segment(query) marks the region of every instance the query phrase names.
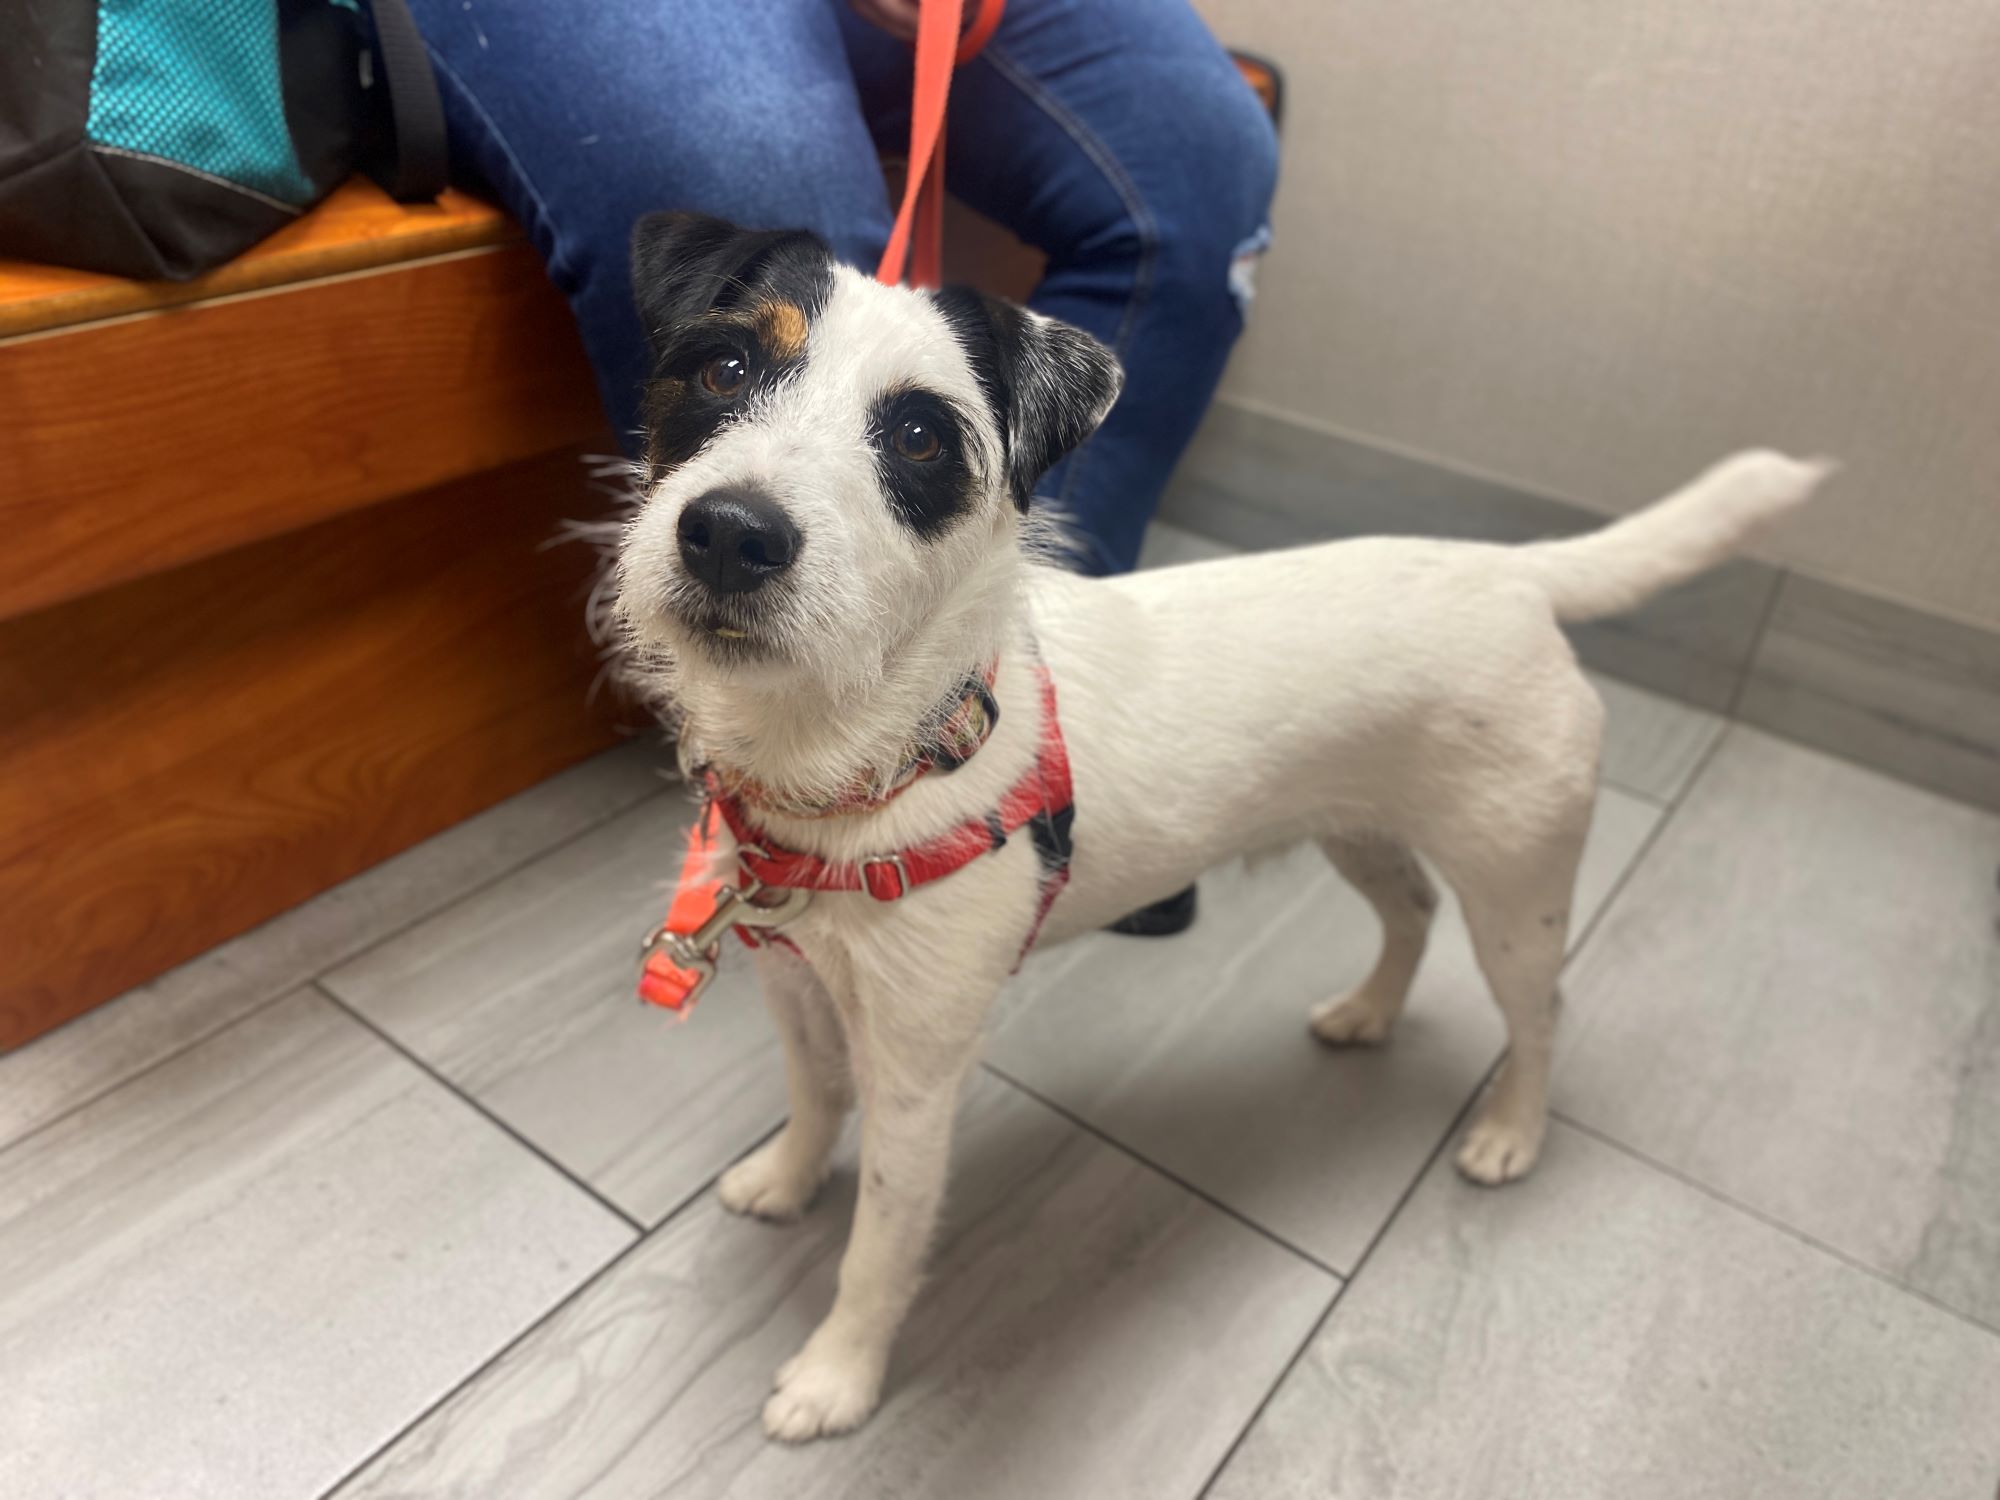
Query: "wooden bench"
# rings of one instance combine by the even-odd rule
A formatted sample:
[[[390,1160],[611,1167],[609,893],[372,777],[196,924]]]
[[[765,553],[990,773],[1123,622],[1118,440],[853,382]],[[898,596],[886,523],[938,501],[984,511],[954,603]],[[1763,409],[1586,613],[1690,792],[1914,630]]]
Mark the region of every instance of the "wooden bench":
[[[581,624],[592,558],[580,545],[546,550],[562,521],[599,511],[579,458],[614,451],[568,311],[515,226],[496,208],[456,191],[429,207],[398,206],[360,179],[243,257],[194,282],[149,284],[0,260],[0,1051],[12,1047],[309,897],[611,742],[609,711],[585,701],[598,661]],[[1041,256],[955,202],[947,204],[947,276],[1024,299],[1039,277]],[[1276,119],[1282,86],[1271,64],[1239,55],[1237,66]]]
[[[579,455],[614,451],[568,311],[515,227],[494,207],[454,192],[433,207],[403,208],[359,180],[237,262],[189,284],[146,284],[19,263],[0,264],[0,1050],[12,1047],[610,743],[608,711],[585,704],[598,659],[582,628],[582,600],[593,560],[583,546],[546,547],[562,521],[601,509]]]

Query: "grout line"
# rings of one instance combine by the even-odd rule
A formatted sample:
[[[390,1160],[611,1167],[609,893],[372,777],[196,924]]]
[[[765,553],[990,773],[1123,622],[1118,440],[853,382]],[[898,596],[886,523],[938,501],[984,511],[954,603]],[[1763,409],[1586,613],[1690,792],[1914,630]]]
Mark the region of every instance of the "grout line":
[[[413,1065],[420,1073],[437,1083],[537,1159],[642,1237],[648,1232],[644,1224],[466,1090],[361,1011],[352,1006],[318,979],[308,987]]]
[[[1785,582],[1792,571],[1787,568],[1774,568],[1772,584],[1759,616],[1758,623],[1738,671],[1737,680],[1723,714],[1726,721],[1734,722],[1752,677]]]
[[[453,1400],[527,1340],[533,1334],[646,1244],[646,1235],[636,1237],[529,1322],[386,1439],[362,1457],[319,1494],[321,1500],[336,1494],[438,1411]]]
[[[422,924],[483,893],[530,866],[574,844],[606,827],[614,821],[636,811],[681,788],[682,783],[663,783],[660,787],[637,798],[467,887],[439,906],[418,914],[401,924],[374,935],[329,961],[310,976],[310,982],[316,983],[327,976],[331,970],[373,951],[402,936]]]
[[[1334,1312],[1339,1303],[1478,1102],[1501,1063],[1496,1058],[1469,1094],[1346,1275],[1114,1138],[1089,1122],[986,1061],[982,1070],[1033,1099],[1088,1134],[1147,1167],[1275,1245],[1332,1276],[1336,1283],[1330,1298],[1203,1485],[1200,1493],[1205,1496]],[[633,1242],[585,1279],[342,1476],[326,1493],[337,1491],[512,1352],[536,1331],[621,1263],[645,1241],[711,1191],[725,1164],[648,1228],[608,1202],[586,1184],[352,1008],[316,979],[310,986],[391,1046],[636,1231]],[[1648,853],[1680,800],[1696,782],[1721,740],[1717,737],[1603,901],[1565,958],[1565,967],[1581,948]],[[752,1144],[751,1149],[782,1127],[780,1123]],[[642,806],[651,796],[629,806]]]
[[[1504,1050],[1487,1068],[1366,1245],[1327,1306],[1254,1409],[1196,1495],[1196,1500],[1205,1500],[1277,1394],[1336,1311],[1406,1207],[1479,1102],[1505,1060]],[[1559,974],[1569,969],[1643,863],[1720,746],[1724,735],[1718,735],[1708,746],[1687,778],[1565,953]]]
[[[1410,1199],[1415,1195],[1478,1102],[1503,1059],[1496,1059],[1487,1069],[1362,1250],[1353,1267],[1250,1414],[1195,1495],[1195,1500],[1205,1499],[1338,1308],[1392,1228]]]
[[[1885,759],[1868,760],[1861,749],[1811,737],[1809,730],[1745,718],[1730,720],[1727,728],[1739,728],[1835,761],[1894,783],[1897,787],[1958,807],[1990,816],[2000,812],[2000,800],[1946,787],[1935,780],[1924,780]],[[1870,713],[1868,707],[1813,688],[1793,687],[1793,694],[1838,708]],[[1941,745],[1952,748],[1952,743],[1919,726],[1901,725],[1896,731],[1926,742],[1931,749]]]
[[[1789,1236],[1882,1283],[1931,1306],[1983,1332],[2000,1336],[2000,1328],[1951,1306],[1869,1264],[1749,1204],[1740,1201],[1693,1176],[1551,1106],[1550,1117],[1631,1158],[1653,1168],[1713,1199]],[[1639,866],[1647,859],[1672,818],[1677,814],[1718,754],[1737,721],[1731,718],[1704,753],[1667,809],[1606,898],[1565,961],[1565,970],[1594,932]]]
[[[1571,942],[1564,956],[1559,975],[1567,972],[1604,921],[1640,868],[1645,863],[1729,736],[1729,726],[1726,722],[1722,729],[1703,750],[1671,799],[1661,804],[1661,814],[1601,901],[1589,920]]]
[[[1671,808],[1670,798],[1655,791],[1638,789],[1608,778],[1600,772],[1597,784],[1598,791],[1611,790],[1623,797],[1643,803],[1652,808],[1665,811]]]
[[[289,983],[230,1019],[181,1043],[149,1062],[51,1116],[0,1147],[0,1158],[74,1116],[209,1042],[217,1040],[287,998],[298,994],[314,982],[308,978]],[[122,996],[108,1004],[122,1002]]]
[[[328,1500],[411,1433],[510,1356],[518,1348],[647,1244],[653,1235],[707,1195],[727,1168],[776,1134],[783,1122],[760,1135],[746,1150],[730,1158],[668,1210],[649,1230],[642,1229],[633,1240],[527,1323],[501,1345],[353,1465],[320,1494],[319,1500]]]
[[[544,846],[470,885],[436,907],[424,910],[336,954],[313,972],[287,978],[268,995],[226,1021],[194,1035],[140,1067],[66,1107],[13,1139],[0,1144],[0,1157],[65,1120],[241,1024],[301,990],[318,987],[329,971],[385,944],[496,885],[548,855],[558,851],[675,789],[671,782]],[[137,994],[139,987],[104,1003],[114,1006]],[[103,1007],[96,1007],[65,1024],[75,1024]],[[185,962],[198,962],[216,950],[211,949]],[[307,903],[269,920],[279,922]],[[260,929],[253,928],[229,942],[246,937]],[[11,1059],[26,1051],[25,1047],[7,1055]],[[339,889],[338,884],[320,895]],[[431,837],[442,837],[449,829]]]
[[[1690,1174],[1567,1113],[1551,1109],[1549,1117],[1644,1166],[1656,1170],[1724,1206],[1738,1212],[1887,1286],[1989,1335],[2000,1337],[2000,1327],[1939,1300],[1921,1289],[1897,1280],[1893,1275]]]
[[[1343,1274],[1198,1188],[986,1061],[981,1064],[986,1071],[1009,1083],[1087,1131],[1168,1178],[1276,1244],[1334,1275],[1340,1285],[1255,1407],[1197,1493],[1196,1500],[1204,1499],[1337,1308],[1481,1098],[1504,1061],[1504,1052],[1487,1067],[1351,1267]],[[1719,733],[1706,748],[1676,793],[1566,952],[1560,969],[1566,972],[1614,905],[1712,759],[1725,736]]]
[[[990,1061],[981,1060],[982,1070],[1039,1103],[1076,1127],[1163,1177],[1278,1247],[1334,1277],[1337,1283],[1344,1283],[1347,1277],[1328,1262],[1296,1245],[1126,1143],[1115,1138],[1088,1120],[1002,1070]]]
[[[1703,729],[1713,728],[1713,733],[1697,748],[1684,769],[1675,772],[1670,789],[1663,791],[1650,787],[1639,787],[1605,774],[1600,751],[1597,785],[1600,792],[1608,789],[1658,808],[1671,810],[1699,772],[1716,743],[1726,735],[1734,722],[1719,710],[1695,705],[1684,700],[1597,668],[1585,667],[1586,678],[1600,677],[1626,690],[1659,699],[1662,703],[1701,720]],[[1610,739],[1608,714],[1606,740]],[[1593,690],[1599,685],[1593,680]]]

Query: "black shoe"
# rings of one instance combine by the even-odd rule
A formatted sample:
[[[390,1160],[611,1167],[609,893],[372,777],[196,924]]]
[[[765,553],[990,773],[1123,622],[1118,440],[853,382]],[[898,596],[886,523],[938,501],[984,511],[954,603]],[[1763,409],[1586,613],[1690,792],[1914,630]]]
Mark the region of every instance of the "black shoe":
[[[1137,910],[1109,926],[1106,930],[1117,933],[1146,937],[1170,936],[1185,931],[1196,920],[1197,888],[1191,885],[1180,892]]]

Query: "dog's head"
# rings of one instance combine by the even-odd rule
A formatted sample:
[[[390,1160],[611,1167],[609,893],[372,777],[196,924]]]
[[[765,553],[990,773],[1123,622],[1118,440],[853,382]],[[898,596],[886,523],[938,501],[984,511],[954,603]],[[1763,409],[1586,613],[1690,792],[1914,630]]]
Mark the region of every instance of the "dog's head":
[[[965,289],[923,293],[883,286],[834,260],[825,243],[802,231],[751,231],[699,214],[649,215],[634,231],[633,283],[655,362],[644,405],[644,505],[627,530],[618,559],[618,611],[640,646],[671,654],[683,667],[784,681],[799,673],[826,681],[869,676],[967,598],[1011,586],[1019,523],[1041,473],[1095,430],[1115,398],[1122,376],[1110,352],[1081,331]]]

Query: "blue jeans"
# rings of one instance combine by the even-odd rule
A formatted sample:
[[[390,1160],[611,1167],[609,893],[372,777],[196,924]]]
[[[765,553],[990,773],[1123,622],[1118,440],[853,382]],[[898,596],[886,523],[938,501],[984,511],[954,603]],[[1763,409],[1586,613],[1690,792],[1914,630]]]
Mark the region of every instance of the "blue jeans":
[[[631,434],[648,361],[629,286],[627,236],[637,216],[658,208],[694,208],[755,226],[812,228],[849,262],[872,272],[893,221],[877,153],[908,146],[911,49],[856,17],[841,0],[596,0],[575,4],[412,0],[436,65],[459,169],[497,194],[523,224],[573,308],[617,431]],[[1117,352],[1129,376],[1124,394],[1098,434],[1043,480],[1041,491],[1072,519],[1091,571],[1129,570],[1164,486],[1210,400],[1243,317],[1230,277],[1234,258],[1261,248],[1276,169],[1276,141],[1264,110],[1185,0],[1013,0],[982,56],[957,73],[950,105],[947,180],[952,193],[1047,253],[1047,271],[1030,305],[1094,333]]]

